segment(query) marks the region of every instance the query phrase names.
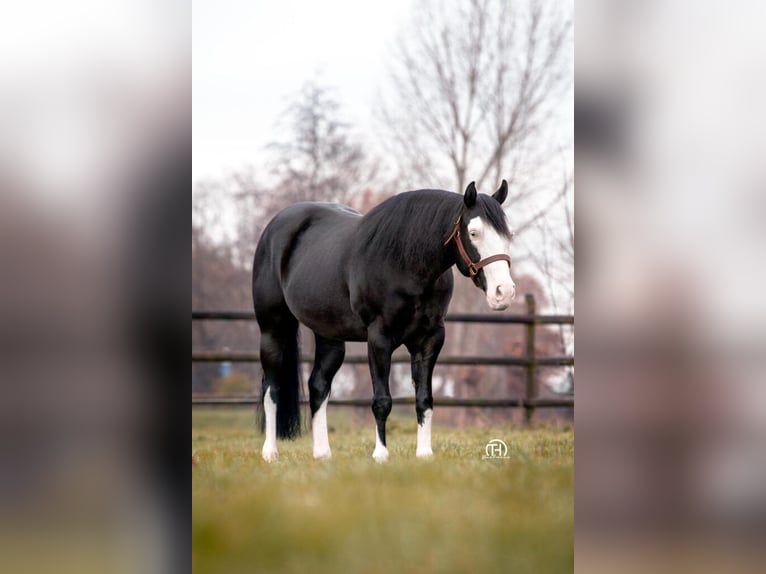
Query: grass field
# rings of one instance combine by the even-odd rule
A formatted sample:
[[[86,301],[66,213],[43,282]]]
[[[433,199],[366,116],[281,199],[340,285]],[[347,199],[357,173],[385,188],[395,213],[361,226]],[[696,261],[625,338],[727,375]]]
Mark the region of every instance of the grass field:
[[[371,413],[369,429],[354,427],[342,407],[328,410],[332,461],[313,461],[310,432],[293,442],[279,441],[280,461],[270,465],[260,460],[261,436],[255,431],[252,412],[232,409],[194,409],[192,414],[193,488],[193,568],[196,573],[339,573],[520,572],[548,573],[573,571],[573,434],[570,430],[505,427],[457,429],[439,427],[437,409],[433,434],[434,459],[427,461],[415,459],[415,414],[395,406],[389,425],[388,443],[391,459],[383,466],[371,460],[374,438]],[[495,437],[507,442],[509,459],[482,460],[486,443]]]

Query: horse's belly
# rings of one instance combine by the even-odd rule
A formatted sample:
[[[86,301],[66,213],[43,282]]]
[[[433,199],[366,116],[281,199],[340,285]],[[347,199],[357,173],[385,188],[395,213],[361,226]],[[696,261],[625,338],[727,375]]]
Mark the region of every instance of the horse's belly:
[[[313,331],[326,338],[347,341],[367,341],[367,328],[359,321],[350,321],[346,318],[341,316],[333,316],[329,321],[324,318],[317,320],[312,316],[299,317],[300,322],[305,325]]]
[[[352,312],[345,285],[339,278],[331,279],[321,279],[321,273],[293,273],[284,289],[285,299],[291,311],[301,323],[324,337],[347,341],[364,341],[367,337],[367,329],[359,317]]]

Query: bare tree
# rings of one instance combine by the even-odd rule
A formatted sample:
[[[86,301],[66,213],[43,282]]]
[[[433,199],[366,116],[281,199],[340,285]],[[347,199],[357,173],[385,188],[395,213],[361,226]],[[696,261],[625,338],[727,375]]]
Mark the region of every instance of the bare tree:
[[[233,263],[242,268],[250,266],[257,242],[265,224],[266,208],[270,201],[268,190],[257,178],[257,170],[252,166],[246,166],[221,178],[207,179],[198,182],[193,189],[192,214],[192,223],[198,227],[212,243],[228,249]]]
[[[494,185],[504,178],[509,181],[511,202],[517,202],[539,190],[523,178],[523,173],[531,173],[551,157],[550,150],[539,150],[542,136],[556,107],[571,88],[570,62],[572,33],[572,15],[562,10],[558,0],[545,3],[540,1],[472,0],[468,2],[435,2],[429,0],[418,4],[410,30],[400,38],[392,70],[393,94],[381,110],[385,126],[389,128],[401,169],[406,175],[421,181],[433,181],[438,173],[450,172],[449,181],[442,177],[438,183],[462,191],[469,180],[475,179],[480,189],[484,183]]]
[[[308,82],[295,99],[286,109],[283,117],[286,139],[273,143],[269,146],[274,156],[273,171],[279,180],[273,197],[278,203],[277,208],[299,201],[344,201],[355,191],[361,188],[371,175],[361,146],[353,140],[349,124],[341,120],[341,106],[329,89],[314,82]]]

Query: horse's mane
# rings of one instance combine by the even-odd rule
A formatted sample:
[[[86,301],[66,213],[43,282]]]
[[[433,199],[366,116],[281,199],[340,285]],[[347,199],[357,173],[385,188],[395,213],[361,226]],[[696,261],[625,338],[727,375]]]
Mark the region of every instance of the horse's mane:
[[[408,267],[431,266],[433,254],[441,251],[442,247],[464,207],[463,195],[447,191],[427,189],[402,193],[385,200],[365,215],[359,225],[357,238],[363,251],[369,254],[384,254],[388,258]],[[477,205],[481,207],[482,216],[500,233],[510,238],[510,232],[500,204],[489,196],[477,195]]]

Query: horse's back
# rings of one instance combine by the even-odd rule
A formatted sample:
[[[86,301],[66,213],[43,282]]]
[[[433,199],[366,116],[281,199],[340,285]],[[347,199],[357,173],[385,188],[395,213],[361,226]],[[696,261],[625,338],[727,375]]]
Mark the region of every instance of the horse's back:
[[[340,228],[353,226],[361,216],[358,212],[349,207],[333,203],[309,202],[302,202],[287,207],[274,216],[265,229],[258,243],[254,266],[272,265],[275,271],[281,275],[307,231],[312,236],[318,224],[324,229],[331,227],[333,223]]]

